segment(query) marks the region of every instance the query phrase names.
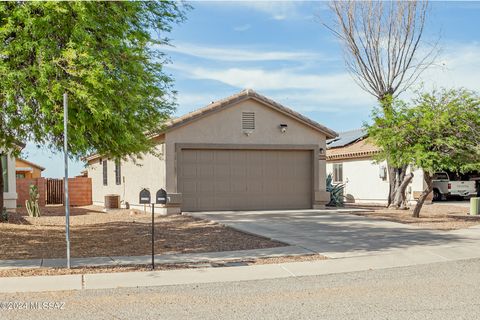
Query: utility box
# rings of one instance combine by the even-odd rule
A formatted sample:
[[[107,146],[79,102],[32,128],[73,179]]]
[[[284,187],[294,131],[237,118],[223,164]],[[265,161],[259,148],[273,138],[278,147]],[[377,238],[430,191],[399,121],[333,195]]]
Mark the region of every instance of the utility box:
[[[120,207],[120,195],[114,194],[107,194],[109,195],[105,195],[105,209],[119,209]]]
[[[480,213],[480,197],[472,197],[470,200],[470,215],[479,215]]]

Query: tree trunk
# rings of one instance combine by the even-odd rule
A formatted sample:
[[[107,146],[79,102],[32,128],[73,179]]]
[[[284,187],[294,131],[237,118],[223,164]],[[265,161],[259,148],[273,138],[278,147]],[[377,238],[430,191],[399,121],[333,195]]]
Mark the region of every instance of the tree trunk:
[[[0,154],[0,215],[3,211],[4,205],[4,191],[3,193],[4,187],[4,182],[5,184],[3,177],[3,164],[1,159],[3,156],[3,154]]]
[[[407,175],[406,173],[408,166],[403,166],[400,168],[394,168],[389,166],[388,170],[389,172],[389,193],[388,198],[387,207],[394,209],[406,209],[406,196],[405,192],[408,185],[413,178],[413,172]]]
[[[427,186],[420,196],[414,209],[412,216],[416,218],[420,218],[420,212],[426,199],[433,189],[432,176],[424,171],[424,180]]]

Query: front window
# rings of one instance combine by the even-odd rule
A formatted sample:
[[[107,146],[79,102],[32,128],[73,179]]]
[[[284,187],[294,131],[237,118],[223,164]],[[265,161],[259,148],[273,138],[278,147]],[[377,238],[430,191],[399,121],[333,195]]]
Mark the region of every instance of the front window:
[[[115,177],[116,185],[121,185],[121,160],[116,160],[115,163]]]
[[[337,163],[333,164],[333,181],[334,183],[338,183],[343,182],[343,164],[341,163]]]
[[[108,173],[107,169],[108,169],[107,165],[107,161],[105,158],[102,162],[103,168],[103,185],[106,186],[108,185]]]
[[[1,155],[2,172],[3,178],[3,192],[7,192],[9,191],[8,174],[8,165],[7,156],[5,155]]]

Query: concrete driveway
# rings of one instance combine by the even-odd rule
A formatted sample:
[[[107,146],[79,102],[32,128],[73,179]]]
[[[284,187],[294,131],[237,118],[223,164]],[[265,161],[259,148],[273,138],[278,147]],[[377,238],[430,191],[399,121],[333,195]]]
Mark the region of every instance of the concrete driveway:
[[[414,228],[403,224],[352,215],[347,212],[353,209],[334,210],[272,211],[202,212],[188,213],[194,216],[214,221],[242,231],[259,235],[276,240],[333,258],[350,257],[355,256],[397,252],[404,249],[413,250],[420,249],[437,251],[442,248],[447,249],[454,246],[468,246],[477,251],[480,244],[480,228],[473,228],[446,232]]]

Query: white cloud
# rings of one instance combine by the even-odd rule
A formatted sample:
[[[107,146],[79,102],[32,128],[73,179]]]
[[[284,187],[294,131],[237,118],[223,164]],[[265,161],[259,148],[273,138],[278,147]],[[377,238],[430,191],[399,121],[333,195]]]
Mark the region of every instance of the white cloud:
[[[237,68],[217,69],[175,64],[170,66],[192,79],[217,81],[239,89],[252,88],[261,92],[273,92],[284,101],[295,101],[295,108],[302,111],[312,111],[316,110],[331,111],[339,111],[340,106],[349,109],[362,107],[370,109],[375,100],[357,86],[348,73],[341,73],[321,75],[301,73],[293,69],[268,70],[259,68]]]
[[[241,32],[249,30],[251,27],[251,25],[249,24],[245,24],[243,25],[242,25],[234,27],[234,31]]]
[[[476,90],[480,91],[480,44],[475,42],[473,43],[459,43],[455,44],[451,43],[444,47],[443,51],[438,57],[436,65],[429,68],[422,74],[421,79],[423,81],[425,89],[439,88],[442,87],[453,88],[464,87],[468,89]]]
[[[294,61],[317,60],[333,60],[337,58],[328,58],[318,53],[305,51],[262,51],[255,49],[226,47],[204,46],[188,43],[178,43],[175,47],[171,46],[161,48],[162,51],[173,52],[200,58],[221,61]]]

